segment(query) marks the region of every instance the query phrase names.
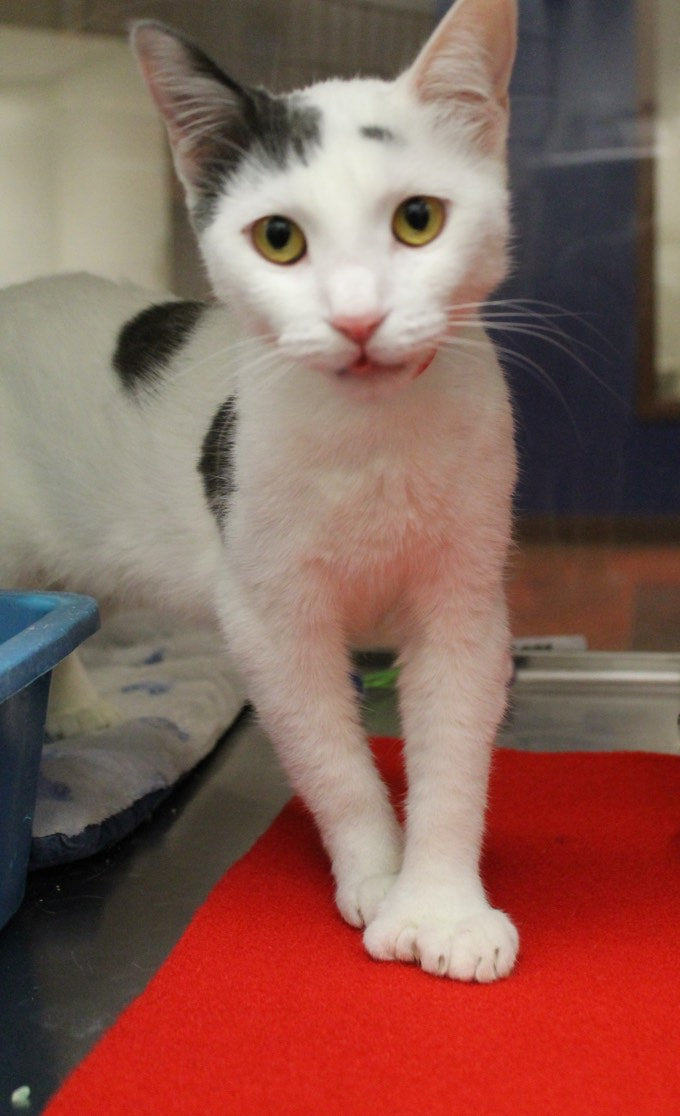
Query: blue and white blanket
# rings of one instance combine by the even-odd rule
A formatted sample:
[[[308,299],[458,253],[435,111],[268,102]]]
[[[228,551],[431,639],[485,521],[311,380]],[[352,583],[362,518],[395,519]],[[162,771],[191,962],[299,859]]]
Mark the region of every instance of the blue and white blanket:
[[[226,656],[217,630],[190,628],[150,613],[137,612],[118,615],[80,649],[81,657],[99,693],[123,714],[120,723],[97,732],[44,743],[34,821],[30,867],[37,868],[79,859],[105,849],[133,829],[214,746],[245,706],[245,694],[236,672]]]

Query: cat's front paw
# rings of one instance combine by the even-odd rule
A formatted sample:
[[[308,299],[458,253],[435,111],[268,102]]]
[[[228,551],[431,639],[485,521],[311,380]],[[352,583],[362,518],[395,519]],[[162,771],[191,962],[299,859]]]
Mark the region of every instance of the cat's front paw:
[[[458,910],[452,905],[436,913],[426,902],[420,910],[415,896],[412,904],[396,903],[391,905],[389,897],[364,933],[364,944],[370,955],[379,960],[397,960],[418,963],[423,970],[432,974],[465,981],[490,982],[508,975],[514,966],[519,946],[518,933],[510,919],[501,911],[486,905],[470,911]]]
[[[369,876],[358,882],[346,883],[337,887],[335,899],[338,908],[342,916],[350,925],[361,928],[372,922],[376,916],[379,908],[397,878],[397,872]]]

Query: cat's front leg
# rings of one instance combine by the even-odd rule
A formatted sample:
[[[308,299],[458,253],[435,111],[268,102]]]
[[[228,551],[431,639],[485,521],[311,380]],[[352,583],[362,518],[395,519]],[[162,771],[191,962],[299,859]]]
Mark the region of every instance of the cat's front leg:
[[[449,613],[448,622],[433,624],[406,648],[401,676],[401,702],[409,786],[404,860],[400,876],[365,933],[365,947],[376,958],[418,962],[425,971],[463,980],[491,981],[512,971],[518,949],[518,934],[509,917],[489,904],[478,872],[492,742],[504,708],[508,632],[504,606],[500,601],[487,609],[475,609],[469,617]]]
[[[288,615],[281,602],[264,613],[232,600],[222,610],[223,625],[231,651],[241,666],[251,698],[292,785],[310,808],[331,861],[336,885],[336,903],[344,919],[356,927],[366,926],[374,917],[381,902],[395,880],[401,864],[403,838],[384,785],[376,769],[361,726],[347,652],[331,617],[320,612],[305,616],[300,608]]]

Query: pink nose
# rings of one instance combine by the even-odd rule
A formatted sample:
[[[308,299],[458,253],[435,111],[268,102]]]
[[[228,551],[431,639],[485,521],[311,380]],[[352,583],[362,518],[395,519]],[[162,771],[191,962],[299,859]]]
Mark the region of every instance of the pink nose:
[[[375,332],[384,319],[384,315],[369,314],[360,316],[342,316],[334,317],[331,321],[332,327],[351,340],[363,346]]]

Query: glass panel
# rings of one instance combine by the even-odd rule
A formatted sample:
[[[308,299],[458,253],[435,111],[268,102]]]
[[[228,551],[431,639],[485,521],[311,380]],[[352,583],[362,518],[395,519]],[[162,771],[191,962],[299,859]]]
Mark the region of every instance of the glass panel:
[[[511,174],[515,215],[514,279],[500,295],[522,300],[515,331],[502,338],[515,401],[522,464],[518,500],[519,538],[510,573],[510,596],[515,636],[583,635],[590,648],[680,650],[680,553],[676,540],[680,512],[680,425],[642,422],[634,417],[640,357],[634,306],[644,303],[667,337],[660,351],[677,356],[680,309],[671,309],[674,248],[655,254],[649,237],[657,214],[668,246],[675,224],[671,203],[678,197],[678,64],[680,7],[672,0],[623,0],[615,5],[589,0],[521,0],[519,50],[512,95]],[[15,24],[0,31],[0,218],[2,283],[42,271],[83,267],[194,297],[206,290],[178,187],[168,193],[164,139],[153,107],[122,38],[129,18],[148,12],[138,0],[51,5],[44,21],[66,25],[72,33],[53,36],[20,24],[37,22],[36,6],[0,0],[0,15]],[[197,5],[155,0],[154,14],[195,38],[240,80],[286,88],[333,74],[395,73],[411,59],[447,0],[365,0],[207,0]],[[639,240],[650,244],[648,281],[639,283],[636,264]],[[622,544],[631,521],[645,545]],[[658,146],[660,173],[647,155]],[[639,103],[649,131],[641,138]],[[636,56],[644,86],[636,89]],[[636,191],[637,171],[648,196]],[[655,288],[666,290],[655,309]]]
[[[640,334],[640,408],[645,417],[680,418],[680,201],[677,185],[680,180],[680,6],[673,0],[638,0],[638,82],[640,93],[640,132],[648,150],[640,165],[639,215],[640,225],[640,284],[638,306]]]
[[[656,171],[654,201],[655,211],[656,249],[654,278],[657,292],[656,337],[656,373],[659,398],[680,400],[680,195],[677,187],[680,182],[680,6],[676,0],[657,0],[657,26],[654,75],[656,97]]]

